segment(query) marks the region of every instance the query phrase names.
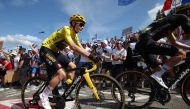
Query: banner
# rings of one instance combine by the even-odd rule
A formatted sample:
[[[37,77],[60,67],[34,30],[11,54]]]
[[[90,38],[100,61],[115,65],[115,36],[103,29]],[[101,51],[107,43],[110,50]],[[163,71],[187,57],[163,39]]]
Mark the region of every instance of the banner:
[[[118,5],[121,6],[128,5],[134,2],[135,1],[137,0],[118,0]]]
[[[133,30],[132,26],[129,27],[122,30],[122,36],[126,36],[132,33],[132,28]]]
[[[190,3],[190,0],[172,0],[172,8],[174,8],[187,3]]]

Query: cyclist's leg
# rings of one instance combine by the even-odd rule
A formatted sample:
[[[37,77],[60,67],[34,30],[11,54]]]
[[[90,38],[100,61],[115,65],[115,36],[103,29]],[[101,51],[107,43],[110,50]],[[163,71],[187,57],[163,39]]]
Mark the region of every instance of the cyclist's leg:
[[[62,66],[59,62],[56,57],[59,54],[57,54],[53,52],[47,48],[43,47],[41,47],[40,52],[40,57],[46,64],[48,69],[50,69],[51,68],[53,72],[47,72],[50,73],[56,72],[56,73],[49,82],[49,84],[43,91],[40,95],[40,98],[43,106],[47,109],[51,109],[51,106],[50,106],[48,97],[49,95],[52,91],[59,83],[59,82],[65,78],[66,78],[66,74]]]
[[[154,73],[150,76],[155,79],[159,84],[165,88],[168,88],[165,84],[162,79],[162,75],[166,72],[167,65],[163,65],[164,67],[164,68],[160,65],[162,64],[158,62],[156,54],[157,55],[158,55],[162,54],[163,50],[163,48],[159,45],[161,44],[159,44],[154,41],[150,39],[151,40],[146,41],[148,42],[148,44],[144,44],[147,46],[143,46],[138,44],[137,45],[136,47],[139,52],[145,60],[148,65],[152,68],[155,73]]]
[[[62,66],[64,66],[65,69],[72,69],[76,68],[76,67],[75,63],[69,60],[69,58],[61,53],[57,56],[57,60],[59,60],[59,62],[60,62]],[[70,71],[72,72],[68,72],[66,73],[67,77],[67,81],[68,79],[73,80],[75,76],[75,71]]]
[[[185,50],[184,52],[181,48],[176,54],[176,55],[172,57],[169,59],[168,59],[167,63],[169,67],[168,69],[171,76],[174,77],[175,77],[175,74],[173,70],[173,66],[180,62],[181,61],[186,57],[186,55]]]
[[[67,79],[71,79],[73,81],[75,77],[75,71],[70,71],[72,72],[67,72]],[[72,62],[71,61],[68,65],[69,68],[72,69],[76,68],[76,65]]]
[[[154,44],[150,45],[151,50],[150,53],[155,54],[170,56],[172,57],[170,58],[169,58],[165,64],[167,66],[165,67],[168,71],[169,70],[170,75],[173,76],[176,74],[173,72],[173,66],[178,63],[183,59],[186,57],[186,53],[182,50],[179,49],[172,45],[163,43],[156,43],[158,44]]]

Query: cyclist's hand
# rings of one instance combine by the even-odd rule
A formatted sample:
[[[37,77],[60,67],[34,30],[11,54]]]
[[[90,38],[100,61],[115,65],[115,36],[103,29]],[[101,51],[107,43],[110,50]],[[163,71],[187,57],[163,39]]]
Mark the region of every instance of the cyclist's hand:
[[[98,56],[96,56],[92,54],[91,53],[88,57],[89,59],[96,63],[99,63],[102,59]]]

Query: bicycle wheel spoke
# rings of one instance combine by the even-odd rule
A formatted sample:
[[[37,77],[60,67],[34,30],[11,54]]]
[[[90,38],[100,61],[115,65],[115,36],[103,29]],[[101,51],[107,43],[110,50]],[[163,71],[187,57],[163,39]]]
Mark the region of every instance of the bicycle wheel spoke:
[[[100,100],[97,100],[91,89],[89,87],[88,88],[86,84],[82,83],[82,87],[79,86],[78,90],[77,88],[77,92],[76,103],[79,108],[86,109],[86,108],[93,109],[101,109],[99,108],[108,109],[115,109],[122,108],[124,106],[124,102],[122,102],[122,100],[124,101],[123,95],[122,97],[121,87],[117,86],[120,85],[114,82],[116,81],[114,81],[107,76],[103,75],[92,75],[91,78],[93,81],[98,91],[98,94],[100,98]],[[120,98],[120,102],[116,101],[113,97],[112,94],[113,94],[112,89],[113,83],[115,87],[114,90],[116,91],[118,99],[119,98]]]
[[[21,95],[23,104],[25,109],[30,109],[34,108],[39,109],[43,109],[43,108],[40,102],[38,101],[40,100],[39,96],[40,95],[36,92],[41,90],[38,90],[41,88],[43,84],[45,84],[46,81],[44,79],[40,78],[32,78],[28,80],[24,85],[22,89]]]
[[[188,74],[184,80],[183,84],[182,82],[181,93],[183,98],[186,103],[190,106],[190,74]]]
[[[119,77],[115,78],[118,80],[124,90],[125,96],[125,102],[128,108],[143,108],[150,104],[151,104],[152,99],[153,89],[152,90],[153,85],[150,79],[145,75],[141,72],[135,71],[127,71],[117,76]]]

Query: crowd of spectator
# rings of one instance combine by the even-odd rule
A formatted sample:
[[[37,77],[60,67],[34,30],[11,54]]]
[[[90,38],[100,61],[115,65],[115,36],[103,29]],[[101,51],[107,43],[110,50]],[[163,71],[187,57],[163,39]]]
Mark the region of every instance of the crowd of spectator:
[[[31,50],[26,51],[26,48],[25,48],[21,46],[17,46],[16,51],[14,54],[10,49],[10,51],[2,50],[1,48],[0,53],[0,88],[11,88],[9,87],[17,88],[21,88],[25,81],[29,78],[38,75],[42,74],[41,75],[45,74],[44,68],[44,64],[40,65],[40,61],[38,53],[37,45],[36,44],[32,44],[34,45],[31,45]]]
[[[40,75],[45,76],[46,72],[44,63],[40,63],[39,54],[38,55],[39,46],[35,44],[34,44],[32,45],[31,46],[31,50],[27,50],[22,46],[18,46],[16,50],[16,53],[13,53],[10,49],[9,51],[3,50],[0,51],[0,82],[0,87],[3,88],[11,87],[16,88],[21,88],[21,87],[27,79],[35,76],[39,76]],[[101,56],[103,60],[102,66],[96,71],[99,73],[108,73],[114,77],[115,77],[120,73],[127,68],[134,68],[136,64],[132,63],[132,60],[130,59],[130,55],[135,54],[133,53],[134,49],[134,43],[130,43],[132,41],[114,38],[113,38],[110,40],[98,40],[94,41],[91,43],[82,41],[81,43],[84,48],[89,52],[91,52],[94,54]],[[88,58],[79,55],[74,53],[74,52],[68,47],[64,49],[62,53],[63,53],[72,61],[76,63],[77,67],[81,67],[83,65],[89,62]]]
[[[122,72],[127,69],[141,68],[146,69],[147,66],[142,58],[133,58],[132,56],[136,55],[135,46],[137,40],[133,39],[135,37],[136,33],[132,33],[131,35],[124,39],[122,38],[118,38],[114,37],[109,40],[96,40],[92,42],[87,42],[83,41],[81,42],[82,46],[86,49],[86,51],[93,53],[93,54],[101,56],[103,60],[101,67],[98,68],[96,72],[105,74],[107,73],[112,76],[115,77]],[[40,45],[32,44],[30,50],[26,50],[26,48],[22,46],[17,46],[16,53],[11,50],[7,51],[2,49],[0,51],[0,89],[3,88],[11,87],[16,88],[21,88],[21,87],[27,79],[36,76],[47,76],[45,75],[47,72],[44,64],[40,62],[39,53],[38,54],[39,46]],[[77,67],[82,67],[80,66],[85,65],[90,62],[89,61],[87,57],[80,56],[72,51],[69,47],[67,47],[61,52],[63,53],[72,61],[76,63]],[[186,41],[185,38],[181,37],[179,29],[175,31],[175,34],[178,39],[183,41],[189,42],[188,37]],[[162,39],[161,42],[166,42],[166,39]]]

